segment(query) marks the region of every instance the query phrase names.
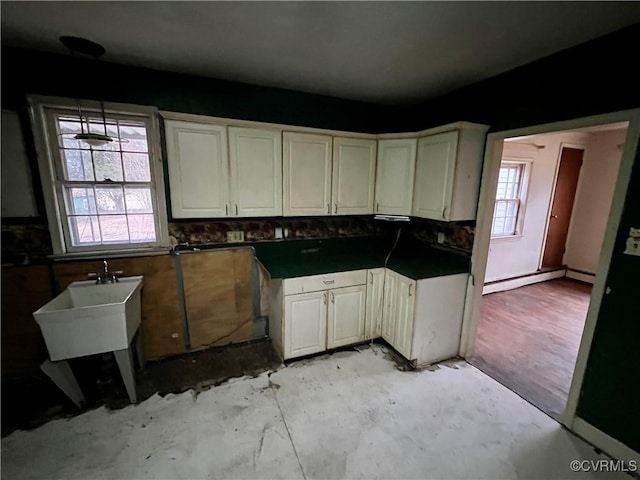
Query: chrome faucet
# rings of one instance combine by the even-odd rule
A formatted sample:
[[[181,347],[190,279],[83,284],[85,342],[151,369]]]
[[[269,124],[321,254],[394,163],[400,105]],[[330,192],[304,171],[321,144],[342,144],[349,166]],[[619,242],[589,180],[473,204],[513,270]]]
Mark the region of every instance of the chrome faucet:
[[[109,271],[108,262],[103,260],[104,272],[98,273],[89,273],[88,275],[90,279],[96,278],[96,284],[115,283],[119,281],[118,278],[120,276],[125,272],[121,271]]]

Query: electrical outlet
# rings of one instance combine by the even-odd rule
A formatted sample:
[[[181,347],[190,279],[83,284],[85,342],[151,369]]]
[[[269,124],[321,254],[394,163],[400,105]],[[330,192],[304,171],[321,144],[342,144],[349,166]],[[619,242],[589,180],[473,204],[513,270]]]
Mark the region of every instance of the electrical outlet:
[[[640,256],[640,228],[630,228],[629,236],[626,242],[626,248],[624,253],[628,255]]]
[[[227,242],[230,243],[237,243],[244,242],[244,232],[242,231],[228,231],[227,234]]]
[[[437,243],[440,244],[444,244],[445,238],[445,236],[443,232],[438,232],[437,237]]]
[[[282,239],[283,237],[283,231],[282,227],[276,227],[274,232],[276,240],[277,239]]]

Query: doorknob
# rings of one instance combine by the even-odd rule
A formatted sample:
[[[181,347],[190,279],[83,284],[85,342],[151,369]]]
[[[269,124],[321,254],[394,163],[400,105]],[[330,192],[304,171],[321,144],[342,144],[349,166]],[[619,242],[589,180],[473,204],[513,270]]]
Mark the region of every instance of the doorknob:
[[[551,215],[551,218],[558,218],[558,215]]]

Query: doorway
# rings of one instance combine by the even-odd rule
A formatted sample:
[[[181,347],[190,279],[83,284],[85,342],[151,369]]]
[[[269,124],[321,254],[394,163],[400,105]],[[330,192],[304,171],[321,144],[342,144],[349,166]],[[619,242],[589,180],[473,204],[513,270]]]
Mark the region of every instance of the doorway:
[[[552,145],[539,142],[541,134],[549,136],[565,134],[594,136],[602,139],[616,129],[627,128],[629,123],[606,124],[595,119],[564,123],[557,126],[577,126],[570,130],[545,126],[491,135],[485,165],[474,257],[474,277],[489,280],[470,288],[465,321],[461,354],[520,395],[569,427],[572,422],[589,345],[604,286],[612,241],[604,238],[617,228],[633,155],[625,149],[626,129],[622,141],[611,139],[619,157],[626,155],[613,174],[604,174],[599,168],[605,162],[593,163],[594,157],[603,158],[604,149],[591,142],[578,141],[574,138]],[[533,160],[529,179],[523,178],[526,199],[519,205],[524,217],[513,222],[522,226],[511,234],[495,239],[496,195],[502,162],[514,160],[512,141],[530,145],[528,155],[556,156],[555,174],[549,174],[549,166]],[[604,182],[611,175],[608,202],[603,209],[593,186]],[[545,209],[540,202],[546,194],[537,187],[543,178],[549,183]],[[531,225],[531,216],[540,215],[544,214],[542,229]],[[483,316],[492,318],[493,332],[483,328]],[[501,371],[488,372],[487,364],[500,362]],[[637,125],[632,136],[631,150],[637,146]],[[593,234],[594,223],[602,228],[601,238]],[[571,365],[562,373],[553,368],[563,363]],[[507,376],[520,373],[520,385]],[[498,266],[490,264],[492,255],[501,260]],[[531,244],[532,239],[539,243],[537,256]],[[504,316],[516,320],[513,325],[506,325]],[[585,162],[591,161],[590,171],[585,174]],[[500,348],[511,355],[499,355]],[[592,318],[591,324],[585,322],[587,315]],[[598,217],[598,222],[590,221],[589,217]],[[478,359],[484,348],[486,357]],[[522,356],[520,367],[515,359]],[[545,402],[555,396],[555,403]],[[573,350],[573,355],[566,355],[567,350]],[[563,217],[565,222],[553,222]],[[542,394],[535,398],[534,390]],[[502,153],[510,153],[507,160]],[[621,118],[610,114],[611,119]],[[556,386],[561,380],[562,388]]]

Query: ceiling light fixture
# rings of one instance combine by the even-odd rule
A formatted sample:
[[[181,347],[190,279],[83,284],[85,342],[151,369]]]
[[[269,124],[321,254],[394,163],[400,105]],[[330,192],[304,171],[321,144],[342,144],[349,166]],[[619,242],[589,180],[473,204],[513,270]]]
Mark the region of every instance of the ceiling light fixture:
[[[77,106],[80,122],[81,132],[74,135],[74,139],[81,141],[87,144],[91,147],[100,147],[115,141],[122,142],[127,142],[117,137],[115,138],[108,135],[104,103],[101,99],[100,104],[100,109],[103,123],[104,133],[89,132],[89,119],[87,118],[86,133],[84,127],[83,114],[80,99],[77,99]],[[105,48],[99,44],[84,38],[72,36],[61,36],[60,40],[63,44],[70,52],[71,57],[78,53],[93,57],[96,61],[106,52]]]

